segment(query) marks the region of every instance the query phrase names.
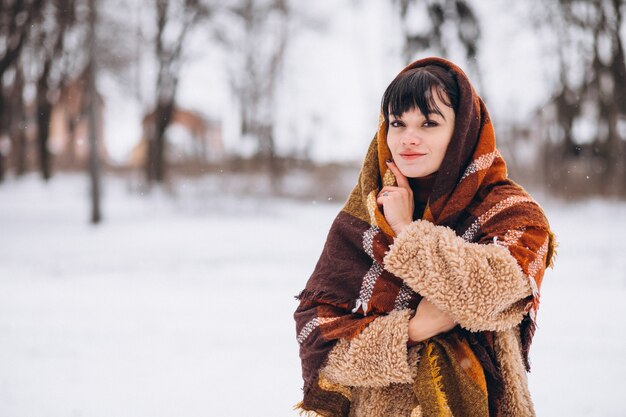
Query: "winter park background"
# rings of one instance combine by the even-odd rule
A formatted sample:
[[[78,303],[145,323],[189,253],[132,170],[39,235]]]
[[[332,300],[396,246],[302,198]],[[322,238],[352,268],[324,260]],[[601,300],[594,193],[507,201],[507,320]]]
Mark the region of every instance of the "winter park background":
[[[461,64],[487,101],[512,178],[527,187],[544,208],[560,243],[555,269],[546,272],[531,359],[530,388],[539,416],[625,416],[626,288],[626,140],[625,4],[610,0],[454,1],[450,0],[408,1],[325,0],[310,2],[257,0],[121,2],[117,0],[30,1],[2,3],[0,27],[0,276],[0,416],[294,416],[302,382],[293,317],[297,295],[313,270],[331,223],[355,182],[359,165],[377,125],[378,105],[384,88],[408,60],[439,54]],[[164,113],[172,122],[164,127],[158,123]],[[50,119],[40,118],[50,103]],[[167,143],[160,157],[157,143]]]

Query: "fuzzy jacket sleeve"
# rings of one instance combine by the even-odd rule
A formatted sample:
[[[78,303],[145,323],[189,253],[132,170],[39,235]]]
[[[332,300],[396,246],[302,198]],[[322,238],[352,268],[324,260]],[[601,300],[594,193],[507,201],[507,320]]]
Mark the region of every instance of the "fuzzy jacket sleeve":
[[[505,330],[515,326],[522,321],[528,299],[532,292],[529,279],[506,247],[493,244],[467,243],[450,228],[422,220],[418,220],[411,223],[397,236],[383,260],[385,269],[404,280],[413,290],[425,297],[439,308],[449,313],[458,324],[471,331]]]
[[[347,386],[368,387],[382,387],[394,383],[412,383],[418,359],[418,347],[407,348],[408,334],[408,323],[412,315],[412,311],[407,309],[392,312],[387,315],[378,317],[365,328],[359,335],[352,339],[340,339],[329,355],[327,362],[320,372],[331,382]]]

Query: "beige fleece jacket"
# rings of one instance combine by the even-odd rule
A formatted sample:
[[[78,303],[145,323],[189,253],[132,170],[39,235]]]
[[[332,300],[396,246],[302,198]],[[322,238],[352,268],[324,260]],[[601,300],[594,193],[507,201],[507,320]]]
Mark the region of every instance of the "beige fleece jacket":
[[[487,245],[464,242],[452,229],[418,219],[405,228],[395,239],[383,261],[385,269],[402,278],[411,288],[448,313],[463,327],[471,331],[496,330],[496,354],[505,379],[505,398],[503,410],[505,416],[533,416],[534,412],[527,385],[526,374],[522,360],[518,326],[525,313],[524,308],[531,293],[530,282],[506,247],[493,244]],[[325,367],[320,372],[330,381],[350,388],[352,392],[351,416],[416,416],[421,414],[410,388],[414,378],[421,344],[407,349],[408,324],[413,312],[404,308],[376,319],[353,340],[341,339],[330,353]]]

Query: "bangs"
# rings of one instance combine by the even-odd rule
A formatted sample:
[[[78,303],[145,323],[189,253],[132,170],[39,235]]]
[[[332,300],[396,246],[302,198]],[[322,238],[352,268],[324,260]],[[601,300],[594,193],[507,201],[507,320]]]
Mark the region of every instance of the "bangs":
[[[385,120],[388,124],[390,114],[399,117],[405,112],[415,108],[419,109],[421,113],[427,117],[432,114],[437,114],[443,117],[442,112],[436,102],[435,94],[446,105],[454,109],[456,107],[446,89],[446,87],[442,81],[429,71],[427,67],[421,67],[397,76],[388,87],[383,96],[381,107]]]

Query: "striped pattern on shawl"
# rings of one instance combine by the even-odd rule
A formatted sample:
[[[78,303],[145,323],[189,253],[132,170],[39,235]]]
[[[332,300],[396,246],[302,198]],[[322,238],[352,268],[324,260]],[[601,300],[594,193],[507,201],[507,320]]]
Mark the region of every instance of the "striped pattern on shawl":
[[[309,410],[324,416],[347,416],[350,409],[350,392],[344,387],[334,385],[318,375],[330,352],[340,338],[352,339],[377,317],[399,309],[415,309],[421,297],[405,284],[402,278],[395,276],[383,268],[383,259],[396,237],[376,203],[376,195],[384,185],[396,185],[395,177],[384,162],[392,157],[386,142],[387,126],[381,114],[378,131],[371,142],[362,166],[357,184],[331,226],[323,251],[304,290],[296,297],[300,302],[294,314],[304,382],[304,398],[296,407],[303,411]],[[507,177],[506,164],[496,147],[494,131],[486,107],[474,90],[464,72],[451,62],[438,58],[428,58],[413,62],[402,71],[431,64],[439,65],[451,71],[459,85],[460,99],[453,136],[437,175],[422,219],[452,229],[467,242],[505,245],[529,279],[533,294],[528,298],[526,308],[528,312],[520,326],[525,365],[529,370],[528,353],[535,326],[534,319],[539,303],[539,291],[545,268],[552,263],[555,241],[543,211],[525,190]],[[501,378],[496,364],[491,332],[464,332],[464,345],[470,346],[485,372],[489,401],[490,415],[498,415],[498,393],[502,393]],[[438,345],[441,351],[451,347]]]

